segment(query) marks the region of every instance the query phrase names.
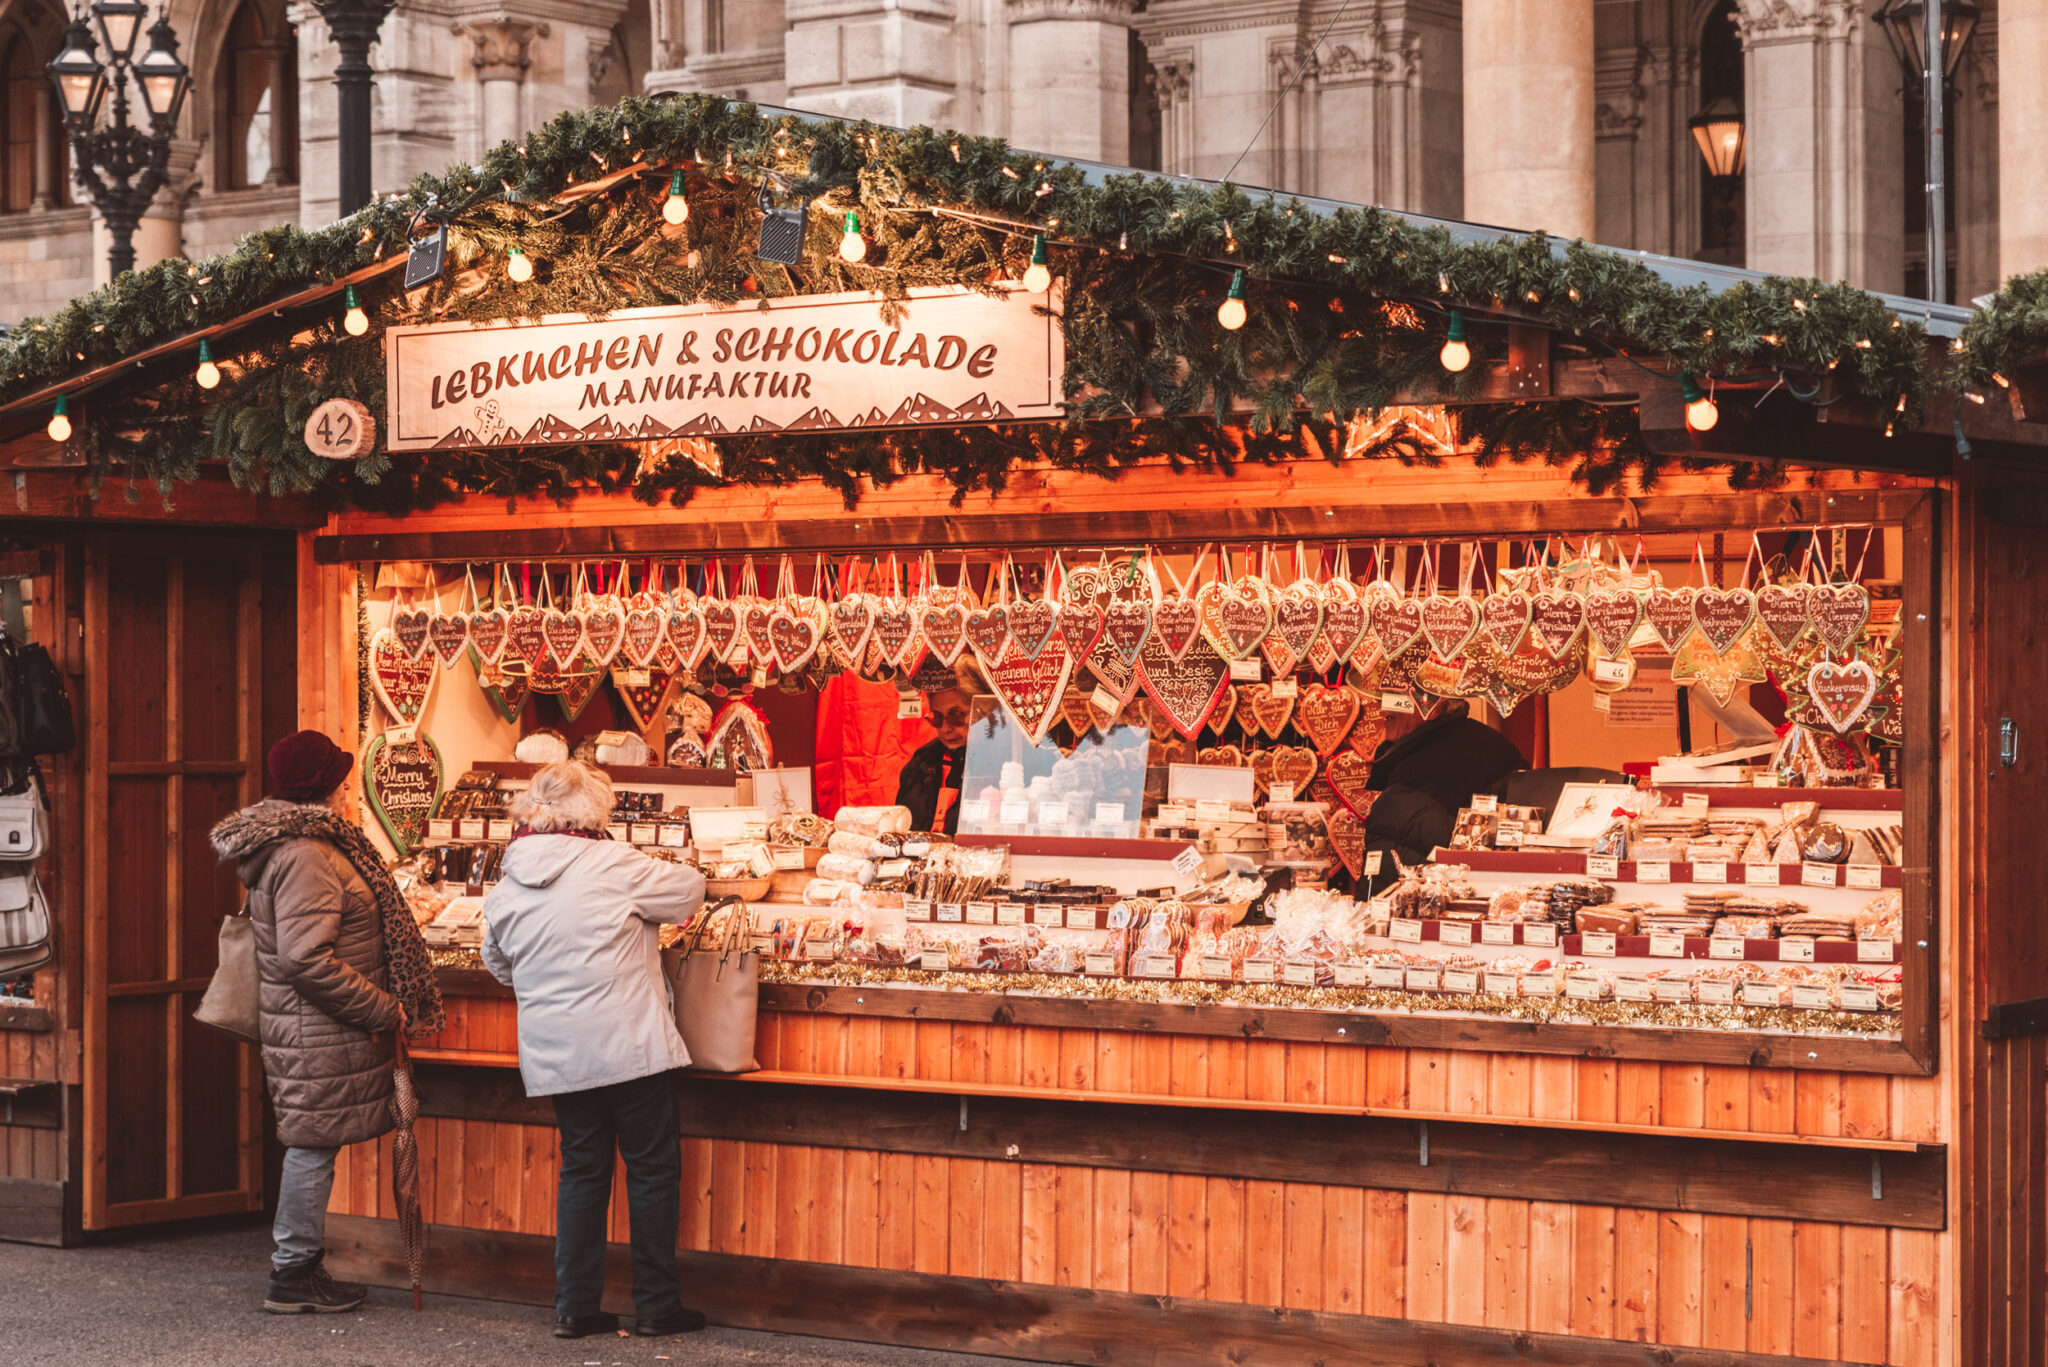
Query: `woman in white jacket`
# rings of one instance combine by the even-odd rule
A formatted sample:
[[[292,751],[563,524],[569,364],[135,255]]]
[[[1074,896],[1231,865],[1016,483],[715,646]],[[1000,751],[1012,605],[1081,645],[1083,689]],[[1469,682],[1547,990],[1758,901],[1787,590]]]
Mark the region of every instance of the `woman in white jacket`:
[[[547,765],[511,806],[516,829],[503,859],[501,879],[485,900],[484,964],[517,997],[520,1070],[528,1095],[553,1097],[560,1138],[556,1266],[556,1337],[571,1338],[617,1331],[618,1317],[602,1312],[607,1217],[616,1152],[626,1165],[637,1335],[662,1336],[704,1328],[704,1315],[683,1305],[676,1260],[681,1169],[679,1119],[673,1072],[691,1061],[675,1024],[658,951],[658,924],[683,922],[701,906],[704,884],[696,870],[659,861],[607,836],[613,794],[607,775],[578,761]]]

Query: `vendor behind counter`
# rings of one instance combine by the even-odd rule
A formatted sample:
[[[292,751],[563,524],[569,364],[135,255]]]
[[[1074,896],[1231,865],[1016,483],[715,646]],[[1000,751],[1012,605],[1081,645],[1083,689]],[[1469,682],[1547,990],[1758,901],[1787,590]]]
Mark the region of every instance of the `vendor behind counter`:
[[[954,688],[925,694],[925,718],[939,734],[910,755],[899,776],[896,803],[910,809],[912,829],[922,831],[937,830],[934,821],[942,822],[944,834],[957,835],[960,813],[959,790],[964,772],[965,750],[973,697],[964,689]]]
[[[1458,809],[1470,806],[1474,794],[1493,792],[1507,775],[1528,767],[1528,761],[1515,744],[1497,730],[1471,717],[1466,702],[1450,699],[1438,715],[1424,722],[1412,714],[1388,714],[1388,737],[1376,752],[1367,787],[1380,793],[1366,821],[1367,847],[1393,856],[1407,866],[1424,861],[1432,849],[1451,840]],[[1380,882],[1391,881],[1393,870],[1391,861],[1384,861]]]

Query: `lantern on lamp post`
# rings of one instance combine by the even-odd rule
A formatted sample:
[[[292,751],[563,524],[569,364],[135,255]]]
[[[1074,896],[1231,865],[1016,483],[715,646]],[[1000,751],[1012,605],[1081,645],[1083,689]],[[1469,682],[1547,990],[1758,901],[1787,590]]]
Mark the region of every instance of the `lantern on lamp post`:
[[[1946,301],[1946,131],[1947,89],[1961,63],[1962,55],[1981,18],[1981,8],[1970,0],[1887,0],[1871,17],[1884,33],[1901,66],[1909,89],[1917,81],[1923,90],[1926,139],[1926,230],[1928,298],[1936,303]]]
[[[1733,99],[1723,96],[1713,101],[1701,112],[1689,120],[1689,127],[1710,174],[1717,179],[1739,176],[1743,169],[1746,149],[1745,128],[1742,112]]]

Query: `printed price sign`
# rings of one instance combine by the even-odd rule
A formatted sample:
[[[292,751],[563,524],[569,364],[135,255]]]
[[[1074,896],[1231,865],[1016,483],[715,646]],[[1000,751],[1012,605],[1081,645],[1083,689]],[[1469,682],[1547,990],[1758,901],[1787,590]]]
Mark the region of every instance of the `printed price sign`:
[[[1443,991],[1466,994],[1475,993],[1478,987],[1478,971],[1470,969],[1444,969],[1442,975]]]
[[[1201,976],[1210,980],[1229,981],[1233,978],[1231,958],[1225,956],[1203,955],[1199,962]]]
[[[1467,921],[1447,921],[1439,923],[1439,942],[1446,944],[1470,946],[1474,941],[1474,924]]]
[[[1746,1006],[1777,1007],[1781,1005],[1783,991],[1778,983],[1745,982],[1740,985],[1741,1003]]]
[[[1066,927],[1072,929],[1092,930],[1097,928],[1100,916],[1100,908],[1096,905],[1075,905],[1067,908],[1065,918]]]
[[[1278,975],[1278,962],[1271,959],[1248,959],[1244,961],[1243,980],[1248,983],[1274,983]]]
[[[1833,1006],[1830,988],[1824,984],[1794,984],[1791,988],[1791,1006],[1798,1009],[1819,1010],[1829,1009]]]
[[[1029,915],[1031,923],[1041,926],[1058,927],[1063,925],[1065,921],[1064,908],[1060,903],[1042,902],[1030,905]]]
[[[1847,1010],[1874,1011],[1879,1008],[1879,999],[1877,989],[1869,985],[1844,983],[1839,989],[1841,1007]]]
[[[1728,880],[1728,865],[1722,861],[1694,861],[1691,865],[1692,882],[1710,884],[1726,884]]]
[[[1581,935],[1581,950],[1587,957],[1615,957],[1617,953],[1617,938],[1614,933],[1600,932],[1586,932]]]
[[[1846,871],[1847,887],[1859,889],[1878,889],[1882,887],[1882,867],[1875,865],[1848,865]]]
[[[1092,707],[1106,716],[1114,716],[1120,711],[1122,704],[1115,695],[1105,688],[1099,686],[1091,693],[1090,700]]]
[[[1801,865],[1801,882],[1803,886],[1816,887],[1839,887],[1839,866],[1826,864],[1808,862]]]
[[[1039,822],[1043,825],[1064,827],[1071,824],[1071,820],[1068,801],[1062,800],[1052,800],[1041,803],[1039,809]]]
[[[777,870],[788,871],[802,870],[805,865],[805,851],[800,848],[778,848],[772,851],[774,866]],[[638,838],[642,829],[652,829],[636,825],[634,829],[635,843],[649,843]]]
[[[1735,996],[1734,991],[1735,983],[1723,980],[1701,979],[1694,984],[1700,1004],[1733,1005]]]
[[[1270,688],[1270,695],[1276,699],[1294,699],[1299,697],[1299,684],[1297,680],[1291,677],[1275,679]]]
[[[1288,961],[1282,967],[1282,981],[1288,985],[1303,986],[1314,986],[1316,977],[1316,967],[1313,962],[1303,961]]]
[[[1485,990],[1491,995],[1517,996],[1519,979],[1517,974],[1512,972],[1489,972],[1484,973]]]
[[[1669,861],[1638,861],[1635,866],[1636,882],[1666,884],[1671,883],[1671,865]]]
[[[427,824],[427,838],[431,840],[453,840],[455,836],[455,822],[451,819],[430,818]]]
[[[921,695],[907,694],[898,697],[898,720],[912,720],[923,716],[923,703]]]
[[[1405,970],[1405,986],[1408,991],[1436,991],[1440,989],[1441,979],[1441,971],[1434,967],[1411,967]]]
[[[1414,699],[1410,694],[1403,692],[1383,691],[1380,695],[1381,710],[1386,713],[1412,714],[1417,710]]]
[[[1173,956],[1169,954],[1145,954],[1137,957],[1133,970],[1133,975],[1142,978],[1170,978],[1174,976],[1175,965]]]
[[[967,799],[960,802],[961,822],[967,825],[982,825],[988,822],[990,814],[990,805],[986,799]]]
[[[1617,1000],[1624,1001],[1646,1002],[1652,1000],[1651,982],[1645,978],[1620,977],[1615,980],[1614,991]]]
[[[1565,979],[1565,993],[1568,998],[1575,1000],[1600,1000],[1603,995],[1601,984],[1598,976],[1587,974],[1572,974]]]
[[[1511,946],[1515,943],[1515,925],[1508,923],[1485,922],[1479,926],[1480,941],[1486,945]]]
[[[1472,799],[1471,810],[1477,813],[1490,813],[1498,810],[1498,796],[1493,794],[1475,794]]]
[[[1127,820],[1125,803],[1096,803],[1095,808],[1095,822],[1103,824],[1119,823]]]
[[[919,958],[919,968],[925,971],[940,972],[948,971],[949,966],[948,951],[943,948],[922,949]]]
[[[1648,952],[1651,957],[1672,958],[1684,958],[1685,942],[1683,935],[1673,934],[1652,934],[1649,938]]]
[[[1365,987],[1368,982],[1366,966],[1357,964],[1339,964],[1334,966],[1334,984],[1340,987]]]
[[[1859,962],[1871,962],[1890,963],[1895,956],[1895,944],[1888,940],[1857,940],[1857,958]]]
[[[995,924],[995,903],[987,901],[972,901],[964,904],[964,921],[969,924],[990,925]]]
[[[1201,866],[1203,857],[1199,849],[1191,845],[1183,848],[1172,860],[1171,866],[1175,873],[1181,876],[1191,875]]]
[[[1811,938],[1793,937],[1781,939],[1778,943],[1780,960],[1790,962],[1810,962],[1814,961],[1815,943]]]
[[[1398,965],[1370,965],[1367,970],[1368,981],[1372,987],[1387,989],[1402,989],[1405,985],[1405,969]]]
[[[1383,851],[1373,850],[1365,852],[1362,869],[1367,877],[1376,877],[1382,871]]]
[[[933,908],[935,920],[942,922],[952,922],[956,923],[964,921],[964,909],[961,903],[940,902],[934,904]]]
[[[1655,981],[1652,985],[1652,1000],[1663,1003],[1685,1003],[1691,1001],[1691,983],[1684,979],[1666,979]]]
[[[1752,886],[1777,885],[1781,883],[1780,866],[1774,862],[1762,864],[1744,864],[1745,883]]]
[[[1022,925],[1026,923],[1030,908],[1026,903],[1005,902],[997,905],[997,923],[1005,925]]]
[[[1389,934],[1392,939],[1398,942],[1420,943],[1423,938],[1421,921],[1404,918],[1397,918],[1390,921]]]
[[[999,823],[1006,825],[1021,825],[1029,823],[1030,803],[1027,797],[1003,798],[999,812]]]
[[[904,903],[905,920],[910,921],[921,921],[928,922],[932,920],[932,904],[929,900],[906,899]]]
[[[1555,947],[1558,942],[1558,927],[1552,923],[1524,923],[1522,927],[1522,942],[1525,946],[1544,947]]]
[[[1269,802],[1292,802],[1295,797],[1295,785],[1288,782],[1274,782],[1269,786],[1268,797]]]
[[[811,961],[827,961],[836,957],[836,943],[829,939],[811,939],[804,942],[803,957]]]
[[[1230,678],[1232,682],[1258,682],[1262,676],[1262,664],[1257,658],[1249,658],[1230,661]]]
[[[1084,975],[1101,977],[1115,976],[1115,956],[1110,953],[1087,953],[1084,957]]]
[[[1703,818],[1707,816],[1710,808],[1710,794],[1697,792],[1688,792],[1681,795],[1681,814],[1688,818]]]
[[[1616,857],[1588,855],[1586,859],[1585,870],[1587,876],[1595,878],[1614,879],[1619,878],[1619,861]]]
[[[1733,936],[1715,936],[1709,939],[1709,958],[1723,960],[1741,960],[1745,958],[1746,950],[1746,940]]]

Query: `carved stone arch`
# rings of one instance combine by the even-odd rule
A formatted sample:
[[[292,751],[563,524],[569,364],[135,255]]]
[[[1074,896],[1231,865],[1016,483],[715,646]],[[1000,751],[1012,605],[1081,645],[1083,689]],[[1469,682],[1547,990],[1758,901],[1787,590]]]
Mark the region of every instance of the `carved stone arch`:
[[[290,13],[290,0],[200,0],[190,17],[180,24],[181,54],[192,71],[192,88],[180,120],[180,136],[194,141],[198,184],[207,191],[221,190],[218,141],[226,115],[218,103],[219,82],[233,24],[246,3],[252,10],[264,42],[290,54],[289,70],[296,72],[296,27]],[[297,164],[297,146],[286,147],[282,164],[295,179]],[[297,110],[287,110],[286,125],[294,131],[292,142],[296,144]],[[286,98],[295,103],[297,95],[295,80]],[[273,165],[280,164],[273,148]]]

